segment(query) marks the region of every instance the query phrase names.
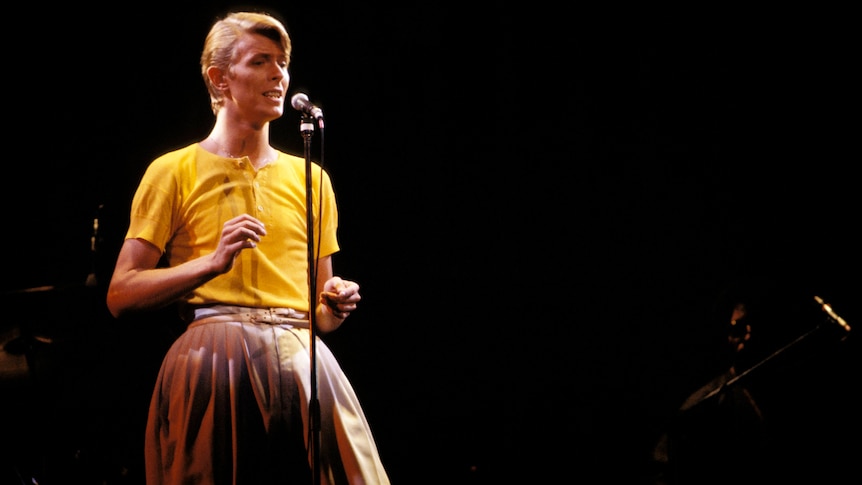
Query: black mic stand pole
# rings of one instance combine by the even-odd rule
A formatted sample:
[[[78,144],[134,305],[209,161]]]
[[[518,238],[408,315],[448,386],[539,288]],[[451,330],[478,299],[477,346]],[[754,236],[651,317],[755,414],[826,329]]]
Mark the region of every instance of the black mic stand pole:
[[[741,373],[733,377],[722,384],[703,397],[699,402],[701,402],[718,394],[722,391],[732,386],[738,381],[763,365],[777,357],[778,355],[812,335],[822,327],[826,322],[819,324],[812,329],[799,336],[791,342],[768,356],[759,362],[753,365]],[[827,323],[833,321],[842,325],[845,330],[849,332],[850,327],[842,320],[837,319],[831,313],[827,319]],[[814,298],[818,300],[818,303],[822,303],[818,296]]]
[[[791,342],[750,367],[741,373],[731,378],[713,390],[700,400],[704,401],[731,387],[738,381],[763,365],[777,357],[780,354],[808,337],[821,328],[822,324],[818,324],[817,326],[801,335]]]
[[[320,409],[318,397],[316,351],[316,340],[318,332],[316,321],[316,278],[317,268],[314,247],[314,241],[312,191],[312,177],[311,173],[312,161],[312,138],[314,131],[313,118],[303,114],[300,124],[300,128],[304,141],[306,194],[307,230],[307,247],[309,302],[309,318],[310,340],[309,346],[310,364],[310,372],[309,421],[309,451],[312,470],[312,485],[320,484],[319,456],[320,436],[319,437]]]

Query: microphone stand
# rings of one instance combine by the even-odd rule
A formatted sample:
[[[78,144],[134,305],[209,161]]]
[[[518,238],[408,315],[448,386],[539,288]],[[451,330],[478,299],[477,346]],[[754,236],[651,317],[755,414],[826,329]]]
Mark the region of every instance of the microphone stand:
[[[827,322],[823,322],[807,332],[801,335],[791,342],[746,370],[730,379],[703,397],[702,401],[714,396],[724,389],[728,388],[747,375],[774,358],[789,348],[795,345],[820,329]],[[827,313],[828,317],[827,321],[835,322],[842,326],[842,328],[848,332],[850,331],[850,327],[844,319],[834,313],[829,305],[822,300],[819,296],[814,296],[815,301],[822,306],[822,309]]]
[[[726,373],[721,375],[714,379],[694,395],[689,398],[681,407],[677,416],[673,420],[670,426],[671,432],[675,434],[684,429],[681,421],[684,416],[703,409],[701,405],[712,399],[716,399],[722,393],[731,390],[742,379],[769,362],[775,359],[784,352],[810,337],[822,328],[826,322],[817,325],[766,357],[737,375],[731,376]],[[839,321],[830,314],[828,319],[838,322],[848,331],[849,327],[843,320]],[[667,444],[668,449],[665,453],[670,456],[671,451],[676,445]]]
[[[309,451],[312,470],[312,485],[320,484],[319,454],[320,438],[319,434],[320,408],[318,397],[316,351],[316,338],[318,333],[316,321],[316,260],[314,248],[313,210],[312,189],[312,176],[311,172],[312,162],[311,152],[314,129],[313,118],[303,113],[300,123],[300,129],[304,142],[306,195],[307,231],[307,257],[308,267],[310,342],[309,346],[310,366],[309,427],[310,438],[309,443]]]
[[[704,401],[731,387],[738,381],[758,368],[777,357],[780,354],[808,337],[821,328],[823,324],[821,323],[812,329],[799,336],[794,340],[788,344],[774,352],[759,362],[753,365],[741,373],[729,379],[725,382],[718,386],[702,398],[699,402]]]

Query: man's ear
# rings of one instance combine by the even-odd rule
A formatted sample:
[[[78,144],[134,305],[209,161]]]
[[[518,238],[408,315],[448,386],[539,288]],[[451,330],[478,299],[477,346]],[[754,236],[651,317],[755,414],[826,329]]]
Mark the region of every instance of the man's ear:
[[[210,66],[207,70],[207,75],[210,80],[211,84],[217,88],[223,90],[227,88],[227,84],[224,72],[219,68],[215,66]]]

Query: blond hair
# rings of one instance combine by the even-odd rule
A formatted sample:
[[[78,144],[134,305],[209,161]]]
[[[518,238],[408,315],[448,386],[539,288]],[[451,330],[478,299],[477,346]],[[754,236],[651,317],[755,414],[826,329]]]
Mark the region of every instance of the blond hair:
[[[212,111],[216,115],[223,104],[223,95],[220,89],[213,85],[207,73],[209,67],[214,66],[225,72],[229,70],[233,57],[236,44],[242,35],[248,33],[259,34],[278,42],[289,61],[291,50],[291,40],[282,22],[270,14],[255,12],[233,12],[215,22],[212,26],[206,38],[200,61],[201,67],[201,73],[209,93]]]

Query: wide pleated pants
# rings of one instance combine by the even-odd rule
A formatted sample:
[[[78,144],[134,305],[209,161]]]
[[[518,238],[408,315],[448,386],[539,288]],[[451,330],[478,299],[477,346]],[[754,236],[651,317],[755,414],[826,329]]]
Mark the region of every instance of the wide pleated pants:
[[[311,467],[308,405],[311,391],[310,330],[289,325],[233,321],[190,325],[170,347],[163,360],[151,400],[145,436],[145,459],[147,485],[249,485],[311,483]],[[315,347],[318,401],[320,406],[318,465],[322,484],[385,485],[389,482],[368,423],[352,387],[329,348],[318,337]]]

